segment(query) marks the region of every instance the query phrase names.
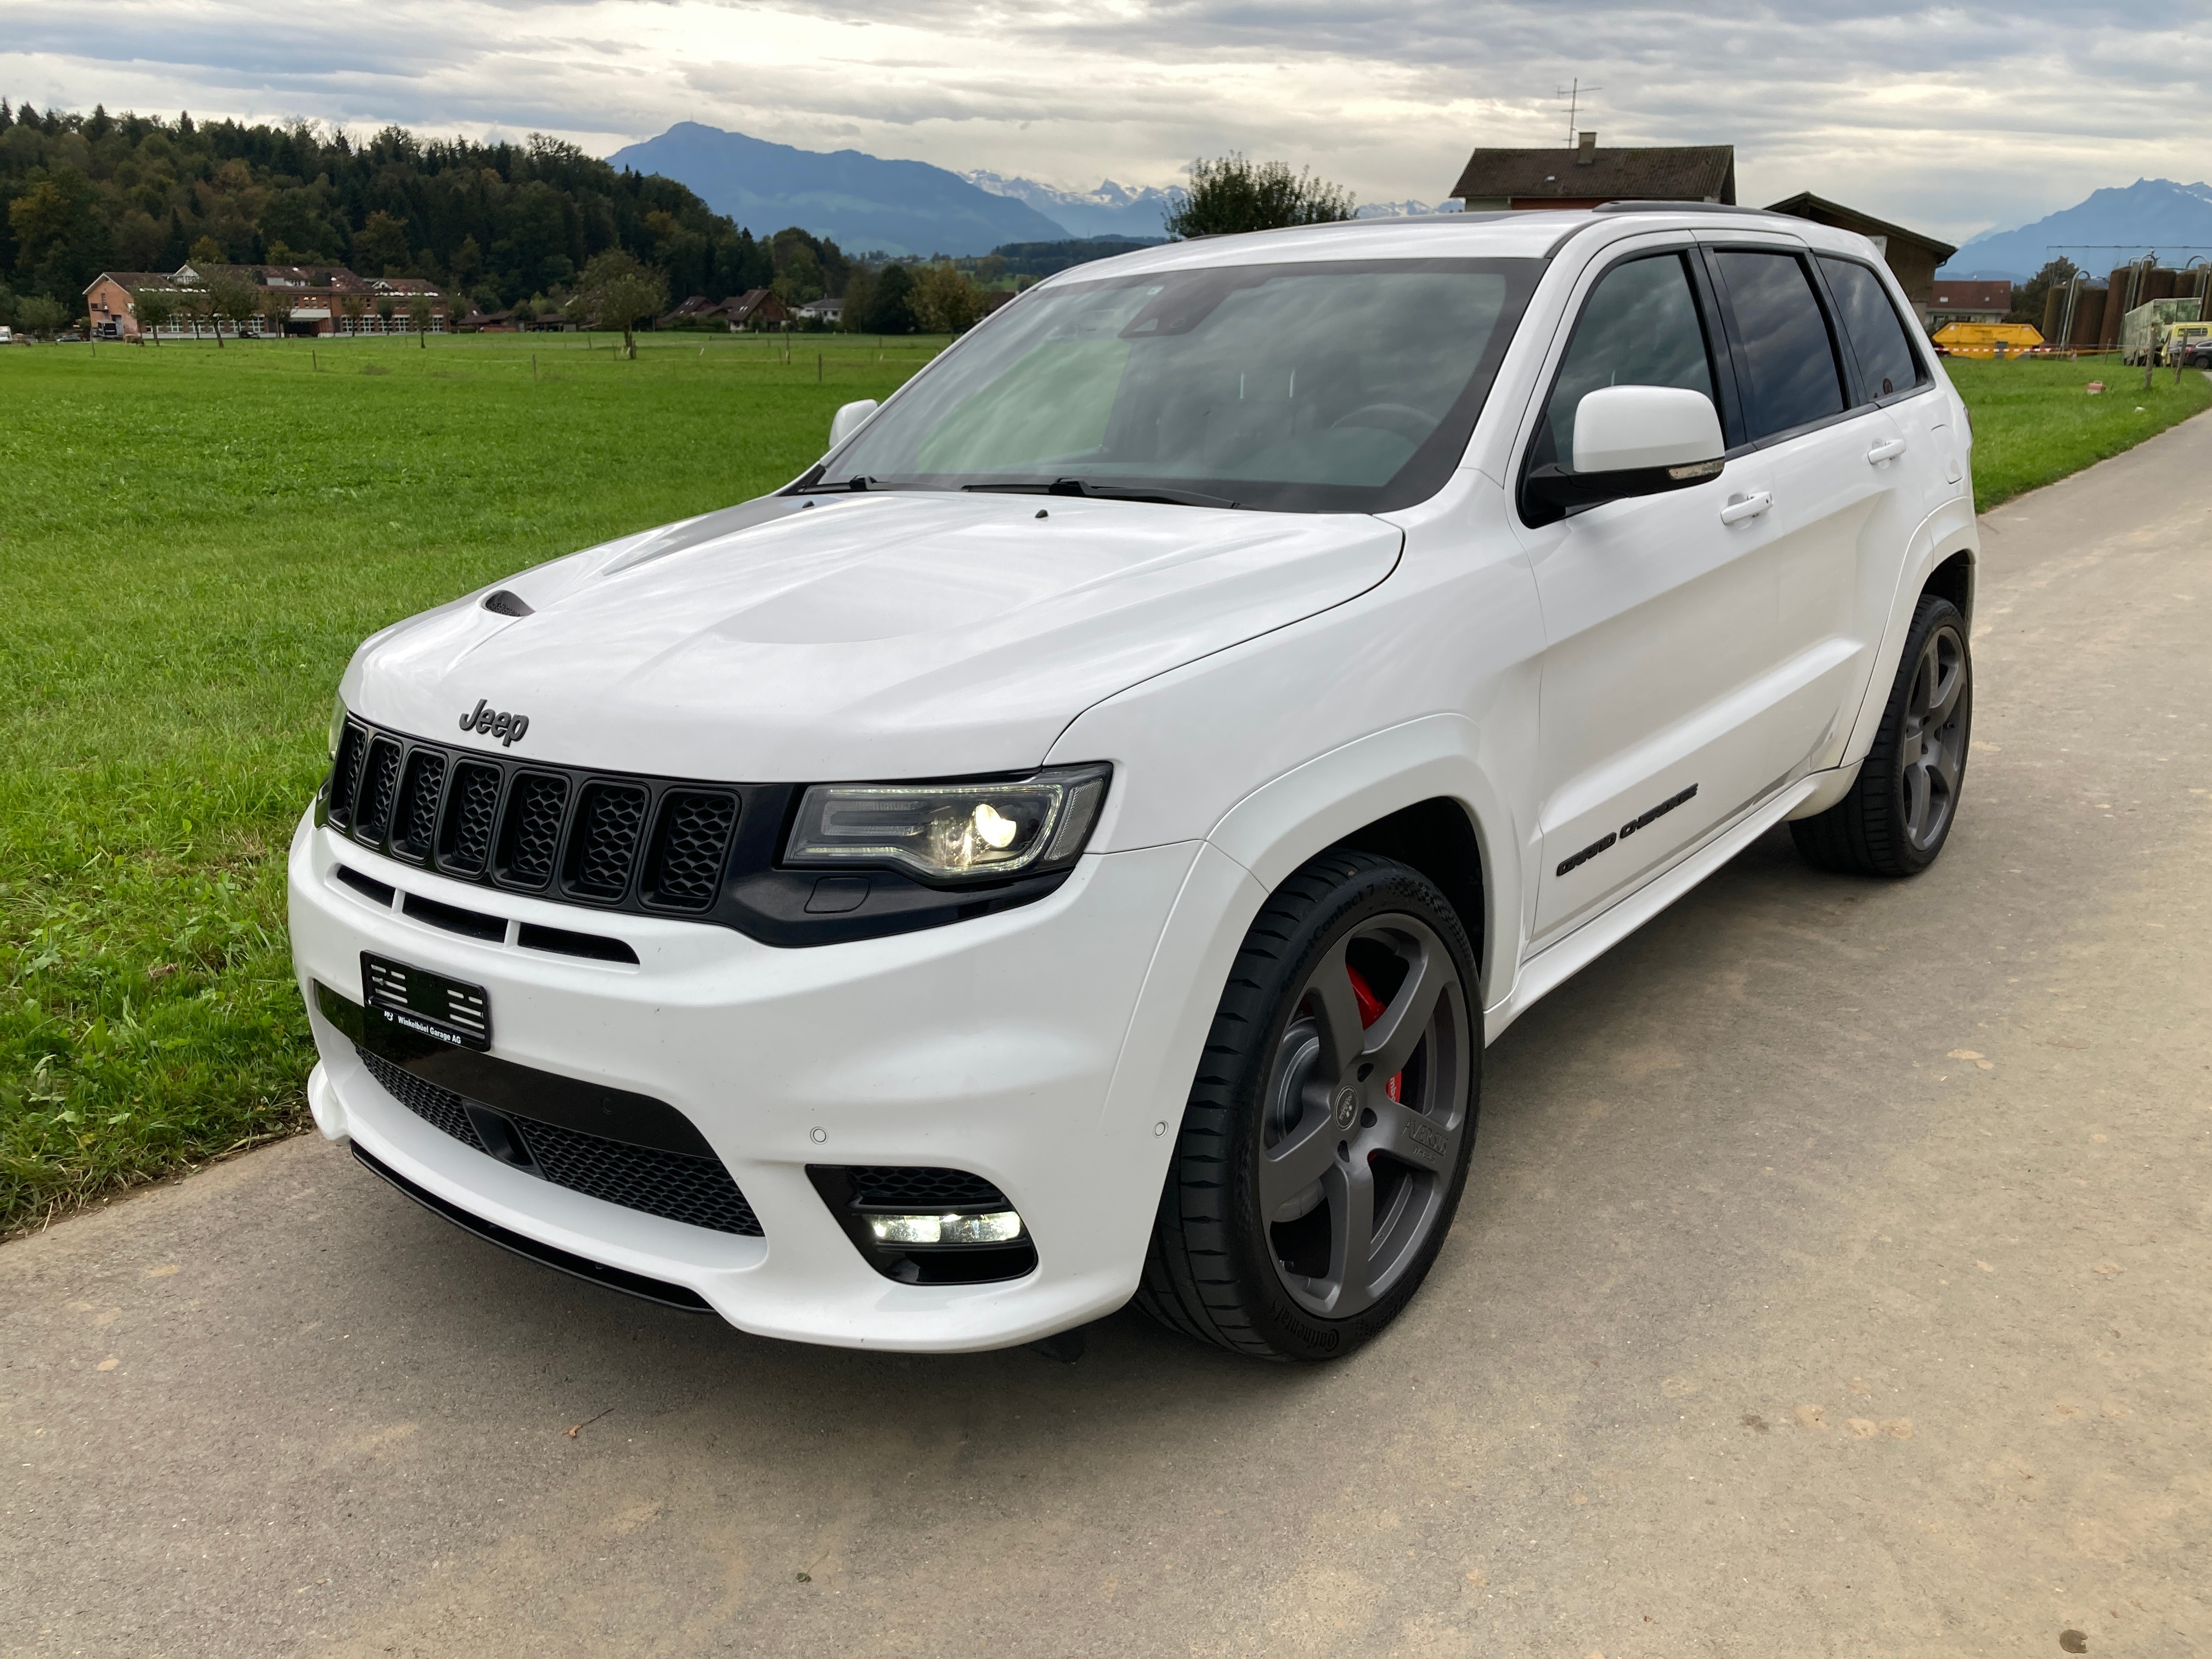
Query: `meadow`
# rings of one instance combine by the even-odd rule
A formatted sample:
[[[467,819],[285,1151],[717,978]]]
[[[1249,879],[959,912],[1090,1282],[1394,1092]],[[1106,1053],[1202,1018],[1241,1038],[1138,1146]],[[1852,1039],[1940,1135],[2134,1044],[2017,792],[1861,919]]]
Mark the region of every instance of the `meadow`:
[[[358,641],[373,630],[532,562],[775,489],[816,459],[837,404],[888,394],[944,345],[941,339],[647,336],[630,362],[601,337],[563,336],[25,348],[0,349],[0,1236],[135,1182],[173,1172],[301,1127],[308,1044],[283,930],[283,849],[324,768],[324,736],[336,680]]]
[[[298,1129],[310,1051],[283,933],[283,848],[319,775],[332,689],[356,643],[378,628],[539,560],[775,489],[816,458],[838,404],[891,392],[945,343],[817,335],[774,338],[654,335],[627,362],[605,337],[564,336],[15,348],[0,350],[0,1237],[123,1188]],[[2142,392],[2140,373],[2090,364],[1958,362],[1952,372],[1975,409],[1978,494],[1984,506],[2103,458],[2212,403],[2212,386],[2197,373]]]

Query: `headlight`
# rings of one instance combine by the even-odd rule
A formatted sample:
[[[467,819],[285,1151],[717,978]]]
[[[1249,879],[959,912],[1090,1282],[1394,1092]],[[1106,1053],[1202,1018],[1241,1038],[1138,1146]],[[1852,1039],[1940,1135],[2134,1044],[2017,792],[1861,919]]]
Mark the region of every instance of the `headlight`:
[[[339,749],[347,718],[347,711],[341,696],[334,696],[333,703],[328,727],[328,757],[334,763]]]
[[[896,865],[936,882],[994,879],[1062,867],[1079,856],[1097,818],[1110,775],[1110,767],[1094,765],[1046,770],[1013,781],[814,786],[805,791],[784,854],[787,864],[804,866]]]

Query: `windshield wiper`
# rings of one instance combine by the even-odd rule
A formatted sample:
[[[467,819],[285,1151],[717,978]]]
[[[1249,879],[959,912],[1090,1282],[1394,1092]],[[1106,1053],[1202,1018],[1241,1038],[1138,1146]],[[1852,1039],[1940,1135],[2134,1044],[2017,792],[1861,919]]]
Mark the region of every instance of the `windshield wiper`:
[[[1066,477],[1047,483],[970,483],[960,486],[964,492],[1036,494],[1153,502],[1227,509],[1236,508],[1239,504],[1234,500],[1208,494],[1149,484],[1123,488]]]

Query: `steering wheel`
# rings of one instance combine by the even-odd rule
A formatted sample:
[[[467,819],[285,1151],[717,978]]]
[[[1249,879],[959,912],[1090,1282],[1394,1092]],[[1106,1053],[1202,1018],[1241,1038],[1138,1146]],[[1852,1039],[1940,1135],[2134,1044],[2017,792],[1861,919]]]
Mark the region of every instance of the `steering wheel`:
[[[1434,416],[1401,404],[1378,402],[1356,408],[1331,423],[1331,430],[1351,427],[1364,427],[1394,433],[1416,446],[1426,440],[1437,423]]]

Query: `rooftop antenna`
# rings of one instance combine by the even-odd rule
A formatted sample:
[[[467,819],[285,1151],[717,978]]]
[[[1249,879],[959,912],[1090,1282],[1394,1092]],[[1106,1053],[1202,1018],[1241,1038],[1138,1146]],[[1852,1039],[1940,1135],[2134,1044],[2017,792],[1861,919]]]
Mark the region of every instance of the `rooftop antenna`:
[[[1580,88],[1578,76],[1571,81],[1570,88],[1557,89],[1553,96],[1568,100],[1566,148],[1572,149],[1575,146],[1580,95],[1584,89]],[[1601,87],[1593,87],[1586,90],[1594,93],[1603,90]]]

